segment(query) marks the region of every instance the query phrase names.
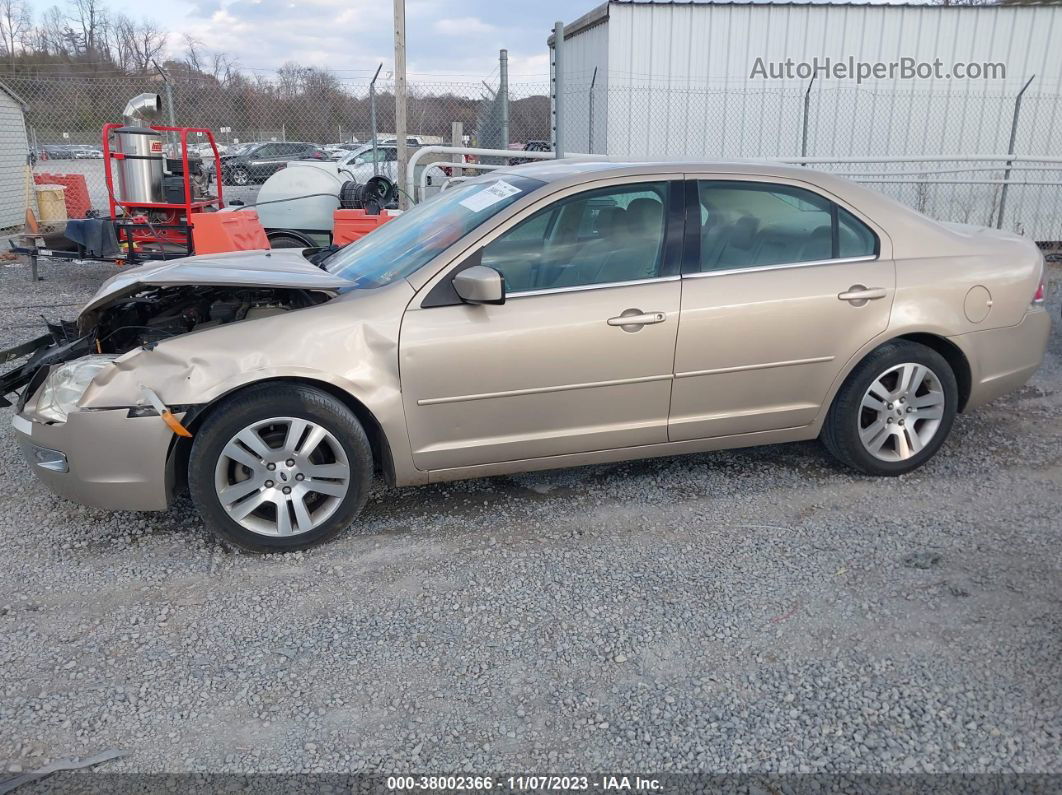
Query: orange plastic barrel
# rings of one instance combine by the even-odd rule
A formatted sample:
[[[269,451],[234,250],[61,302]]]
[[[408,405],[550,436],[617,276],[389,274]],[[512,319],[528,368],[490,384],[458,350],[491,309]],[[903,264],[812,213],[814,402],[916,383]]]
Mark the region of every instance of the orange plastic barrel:
[[[230,212],[193,213],[191,217],[193,247],[195,255],[235,251],[269,249],[270,245],[256,212],[252,210],[243,210]]]
[[[334,213],[334,219],[333,244],[342,245],[352,242],[370,233],[383,224],[397,216],[397,213],[392,214],[382,209],[378,215],[368,215],[364,209],[337,209]]]

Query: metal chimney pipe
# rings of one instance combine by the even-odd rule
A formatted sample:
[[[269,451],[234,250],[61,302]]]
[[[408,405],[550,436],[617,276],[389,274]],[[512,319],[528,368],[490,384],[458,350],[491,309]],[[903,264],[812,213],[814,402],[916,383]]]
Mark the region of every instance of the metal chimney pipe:
[[[123,112],[123,118],[126,126],[136,126],[143,121],[158,114],[162,107],[162,101],[160,95],[153,93],[143,93],[129,100]]]

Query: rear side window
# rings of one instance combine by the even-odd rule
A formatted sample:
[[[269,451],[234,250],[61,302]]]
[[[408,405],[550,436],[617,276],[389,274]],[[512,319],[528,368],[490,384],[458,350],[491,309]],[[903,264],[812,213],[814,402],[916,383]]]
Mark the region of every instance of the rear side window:
[[[700,272],[706,272],[876,255],[878,246],[877,237],[868,227],[847,211],[813,192],[786,185],[740,181],[699,181],[697,191],[701,221],[700,240]]]
[[[862,222],[845,209],[838,207],[838,257],[843,258],[873,256],[878,253],[878,244],[877,235]]]

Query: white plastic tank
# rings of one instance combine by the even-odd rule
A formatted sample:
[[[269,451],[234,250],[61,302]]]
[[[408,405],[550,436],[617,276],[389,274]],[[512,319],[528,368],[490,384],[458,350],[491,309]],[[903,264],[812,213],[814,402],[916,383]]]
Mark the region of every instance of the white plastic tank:
[[[292,161],[287,166],[269,177],[260,190],[255,200],[255,208],[264,229],[279,229],[332,231],[334,224],[333,213],[340,205],[340,191],[343,183],[350,180],[350,175],[340,171],[334,162]]]

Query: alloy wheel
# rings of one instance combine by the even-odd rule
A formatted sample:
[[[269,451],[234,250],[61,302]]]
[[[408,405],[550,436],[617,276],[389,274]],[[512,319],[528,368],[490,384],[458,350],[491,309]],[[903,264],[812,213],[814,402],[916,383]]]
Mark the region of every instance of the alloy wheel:
[[[882,461],[903,461],[916,455],[932,441],[940,426],[946,403],[945,394],[938,375],[926,365],[908,362],[891,367],[875,379],[865,392],[861,402],[858,420],[860,441],[870,454]]]
[[[224,446],[216,464],[214,484],[219,502],[231,518],[249,531],[266,536],[291,536],[308,532],[320,526],[335,513],[348,493],[351,474],[346,454],[336,437],[321,425],[308,420],[292,417],[276,417],[253,423],[236,433]]]

